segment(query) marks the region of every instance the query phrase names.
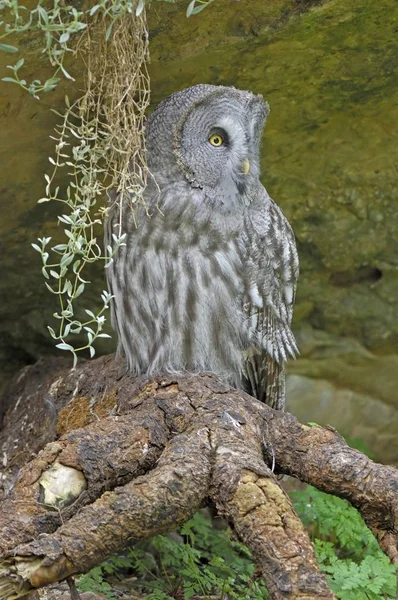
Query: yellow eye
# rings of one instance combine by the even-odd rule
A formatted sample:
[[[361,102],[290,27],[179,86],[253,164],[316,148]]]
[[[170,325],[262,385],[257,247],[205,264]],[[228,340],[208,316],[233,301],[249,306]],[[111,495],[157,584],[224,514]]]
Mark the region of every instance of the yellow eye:
[[[214,147],[220,147],[224,142],[224,141],[223,137],[219,134],[212,134],[214,135],[210,136],[209,141]]]

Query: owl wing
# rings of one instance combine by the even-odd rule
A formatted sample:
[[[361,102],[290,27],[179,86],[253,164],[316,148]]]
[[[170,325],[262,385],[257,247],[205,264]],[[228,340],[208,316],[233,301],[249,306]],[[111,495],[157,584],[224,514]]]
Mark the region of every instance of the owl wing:
[[[263,189],[260,200],[256,205],[246,228],[247,262],[249,281],[245,309],[251,328],[251,336],[253,343],[247,351],[244,382],[246,390],[254,396],[277,409],[283,409],[285,401],[284,365],[289,355],[294,357],[298,351],[291,327],[293,307],[299,270],[298,258],[294,234],[282,211]]]

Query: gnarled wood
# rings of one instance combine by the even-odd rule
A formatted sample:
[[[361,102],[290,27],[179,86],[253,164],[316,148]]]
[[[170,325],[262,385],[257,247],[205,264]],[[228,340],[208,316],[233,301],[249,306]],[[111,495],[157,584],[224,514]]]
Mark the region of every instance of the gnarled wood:
[[[57,401],[63,408],[58,414],[57,430],[65,432],[58,441],[50,443],[24,468],[14,488],[0,505],[0,547],[3,559],[0,565],[0,596],[5,589],[11,599],[32,589],[88,569],[132,541],[173,528],[188,518],[206,498],[210,498],[255,556],[273,599],[297,599],[334,598],[317,566],[312,545],[288,498],[269,470],[274,462],[276,472],[290,474],[321,489],[349,499],[361,512],[391,560],[397,560],[398,498],[398,473],[395,469],[376,464],[359,452],[350,449],[334,430],[301,425],[292,415],[280,413],[229,387],[212,375],[176,376],[157,377],[150,381],[136,380],[129,374],[121,375],[117,362],[105,357],[58,375],[56,389]],[[85,486],[70,503],[49,506],[43,491],[43,477],[55,466],[61,470],[65,467],[83,473]],[[22,591],[18,593],[16,582],[22,582]],[[51,534],[39,539],[41,533]]]

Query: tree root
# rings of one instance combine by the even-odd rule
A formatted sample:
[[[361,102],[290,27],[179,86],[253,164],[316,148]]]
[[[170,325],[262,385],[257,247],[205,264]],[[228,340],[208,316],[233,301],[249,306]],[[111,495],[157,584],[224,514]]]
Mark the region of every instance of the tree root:
[[[34,589],[89,569],[136,540],[173,529],[191,517],[195,510],[209,498],[252,552],[273,599],[309,600],[335,598],[317,564],[312,545],[286,494],[275,479],[271,469],[294,476],[323,490],[346,498],[359,509],[384,550],[393,561],[398,561],[398,473],[396,469],[376,464],[359,452],[350,449],[334,430],[301,425],[292,415],[280,413],[229,387],[212,375],[157,377],[150,381],[135,381],[128,373],[120,378],[112,360],[99,359],[63,375],[58,388],[67,390],[57,429],[65,431],[80,405],[75,382],[95,404],[115,399],[116,409],[106,416],[92,415],[88,403],[83,427],[65,433],[58,441],[50,443],[23,469],[16,485],[0,507],[0,597],[17,598]],[[65,484],[62,493],[54,492],[58,479]]]

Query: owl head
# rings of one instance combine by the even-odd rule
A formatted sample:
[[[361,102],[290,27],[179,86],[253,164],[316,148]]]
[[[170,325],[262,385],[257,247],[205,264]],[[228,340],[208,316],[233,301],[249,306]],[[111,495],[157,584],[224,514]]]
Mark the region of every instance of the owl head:
[[[147,135],[148,162],[151,171],[160,186],[182,180],[194,188],[203,189],[207,197],[216,199],[223,203],[232,202],[242,195],[248,187],[259,179],[259,152],[262,133],[269,108],[260,95],[230,87],[206,85],[202,84],[175,93],[159,104],[148,120]]]

